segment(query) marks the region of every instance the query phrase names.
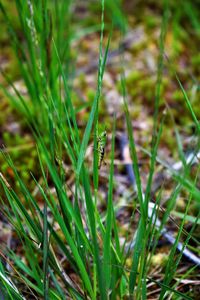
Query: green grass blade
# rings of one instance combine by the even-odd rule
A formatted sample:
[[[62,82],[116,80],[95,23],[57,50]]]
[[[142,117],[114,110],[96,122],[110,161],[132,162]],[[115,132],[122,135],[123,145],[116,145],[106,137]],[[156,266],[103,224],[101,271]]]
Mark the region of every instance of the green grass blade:
[[[183,86],[180,80],[179,79],[178,75],[175,72],[175,76],[178,83],[184,96],[184,99],[187,105],[188,109],[191,114],[192,117],[197,129],[198,133],[199,135],[200,133],[200,123],[196,117],[195,113],[193,109],[189,99],[185,90],[183,87]]]
[[[106,295],[105,284],[102,272],[102,267],[100,259],[98,242],[97,237],[96,225],[95,214],[95,210],[92,198],[90,189],[89,178],[86,170],[83,165],[81,173],[81,177],[84,189],[87,211],[89,222],[89,226],[92,238],[93,246],[94,259],[94,263],[96,264],[98,283],[99,281],[99,287],[100,295],[101,299],[106,299]]]
[[[106,226],[106,230],[104,238],[103,260],[104,270],[104,274],[106,285],[107,295],[108,293],[108,289],[110,285],[111,279],[111,233],[113,220],[111,219],[114,217],[113,212],[113,202],[112,204],[113,198],[112,194],[113,192],[113,186],[114,166],[114,158],[115,138],[115,124],[116,120],[114,119],[113,131],[112,135],[112,139],[111,160],[110,170],[109,181],[108,202],[107,209]]]
[[[106,48],[105,54],[103,60],[102,57],[102,45],[103,33],[104,25],[103,21],[104,5],[104,1],[102,1],[102,20],[101,33],[100,52],[99,57],[98,78],[98,86],[97,90],[92,107],[87,125],[84,134],[80,149],[79,158],[78,156],[77,168],[76,172],[79,178],[80,171],[84,160],[86,150],[89,140],[95,115],[98,106],[98,102],[100,98],[101,94],[101,91],[103,76],[109,47],[111,35],[109,37]]]
[[[0,278],[6,288],[8,293],[9,293],[11,298],[10,299],[18,299],[22,300],[21,299],[25,300],[25,299],[20,293],[12,281],[10,281],[0,270]],[[12,295],[13,293],[13,297]]]
[[[48,232],[47,215],[47,205],[45,202],[44,206],[43,221],[43,239],[42,243],[43,247],[43,281],[44,299],[47,300],[49,296],[48,295],[48,250],[49,246],[48,237]]]

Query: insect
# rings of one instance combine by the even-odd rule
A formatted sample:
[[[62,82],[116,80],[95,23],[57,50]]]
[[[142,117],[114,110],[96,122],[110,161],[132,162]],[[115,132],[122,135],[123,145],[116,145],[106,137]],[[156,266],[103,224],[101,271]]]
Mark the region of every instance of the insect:
[[[104,131],[100,133],[97,137],[97,150],[99,155],[98,158],[98,168],[100,169],[103,161],[105,164],[104,160],[105,148],[107,136],[107,133],[104,129]]]

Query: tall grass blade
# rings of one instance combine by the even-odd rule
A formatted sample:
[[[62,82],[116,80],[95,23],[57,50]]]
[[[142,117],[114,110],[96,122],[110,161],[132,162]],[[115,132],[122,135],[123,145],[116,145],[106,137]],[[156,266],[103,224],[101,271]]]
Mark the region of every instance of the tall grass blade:
[[[113,220],[112,220],[114,216],[113,213],[113,202],[112,204],[113,198],[112,194],[113,192],[113,186],[114,166],[114,157],[115,137],[115,124],[116,120],[114,118],[114,122],[112,135],[112,139],[111,160],[110,168],[109,183],[108,200],[107,209],[106,226],[106,230],[104,238],[103,260],[104,270],[104,274],[106,285],[106,290],[108,295],[108,289],[110,285],[111,279],[111,266],[112,268],[111,261],[111,235]]]

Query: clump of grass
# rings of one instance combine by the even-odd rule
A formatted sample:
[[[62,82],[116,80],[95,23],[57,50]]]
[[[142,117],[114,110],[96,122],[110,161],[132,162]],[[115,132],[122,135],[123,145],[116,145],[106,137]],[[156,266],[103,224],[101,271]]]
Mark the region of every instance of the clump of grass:
[[[120,230],[115,213],[113,196],[114,180],[115,126],[116,120],[113,121],[108,187],[108,196],[105,220],[98,208],[98,190],[99,184],[98,153],[94,151],[93,177],[91,179],[85,159],[85,153],[93,131],[94,135],[94,149],[97,144],[96,134],[99,124],[98,110],[101,99],[102,83],[111,37],[110,33],[103,55],[104,13],[104,0],[101,1],[101,25],[97,87],[88,120],[81,141],[75,110],[72,99],[68,67],[64,68],[65,58],[69,64],[70,52],[70,31],[65,44],[61,38],[65,30],[65,23],[70,24],[70,1],[67,6],[65,1],[55,1],[55,8],[49,0],[36,2],[17,0],[16,5],[23,34],[23,42],[21,43],[2,4],[1,9],[9,29],[21,73],[28,91],[27,99],[17,91],[13,83],[3,74],[15,92],[15,97],[4,90],[11,101],[26,119],[36,142],[41,180],[39,181],[31,174],[39,193],[42,206],[38,204],[38,200],[24,183],[11,157],[3,152],[3,157],[13,171],[21,191],[17,194],[2,173],[0,179],[4,194],[1,199],[3,211],[13,230],[20,241],[20,252],[9,249],[1,254],[0,273],[1,291],[7,299],[26,299],[30,297],[44,299],[115,299],[127,296],[137,299],[147,299],[148,282],[153,282],[161,288],[160,299],[173,292],[177,298],[192,299],[176,290],[176,285],[172,282],[184,249],[174,261],[174,255],[182,233],[190,202],[194,199],[200,201],[199,191],[196,184],[196,180],[192,180],[189,175],[190,166],[184,160],[178,130],[176,132],[180,155],[184,168],[180,175],[167,166],[175,182],[175,187],[169,198],[165,215],[159,226],[157,220],[162,191],[158,194],[154,208],[149,215],[149,205],[155,167],[158,160],[158,148],[166,116],[159,111],[160,92],[164,62],[164,42],[168,19],[168,7],[164,8],[164,13],[160,39],[160,48],[154,106],[154,126],[152,134],[152,145],[150,153],[150,166],[145,193],[142,187],[140,171],[138,165],[138,156],[126,96],[126,79],[123,73],[121,83],[124,100],[124,108],[134,173],[136,180],[137,199],[139,203],[140,217],[137,227],[133,252],[129,256],[125,252],[126,244],[120,245]],[[184,213],[178,233],[169,255],[163,280],[156,280],[149,275],[151,258],[156,248],[150,249],[149,240],[157,243],[167,220],[181,189],[186,190],[190,200]],[[70,161],[75,183],[72,200],[68,195],[70,188],[66,183],[66,172],[64,164],[64,157]],[[177,80],[197,131],[199,134],[199,123],[185,91],[177,75]],[[183,246],[189,244],[196,221]],[[131,269],[126,268],[128,256],[131,257]],[[110,0],[108,8],[115,7],[114,2]],[[4,205],[6,199],[9,205]],[[55,193],[51,192],[54,187]]]

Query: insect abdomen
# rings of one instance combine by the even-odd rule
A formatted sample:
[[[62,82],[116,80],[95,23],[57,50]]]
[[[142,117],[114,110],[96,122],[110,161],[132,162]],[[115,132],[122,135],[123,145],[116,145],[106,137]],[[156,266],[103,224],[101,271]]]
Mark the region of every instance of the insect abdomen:
[[[100,146],[99,149],[99,157],[98,168],[100,169],[104,156],[105,151],[104,148],[105,147]]]

